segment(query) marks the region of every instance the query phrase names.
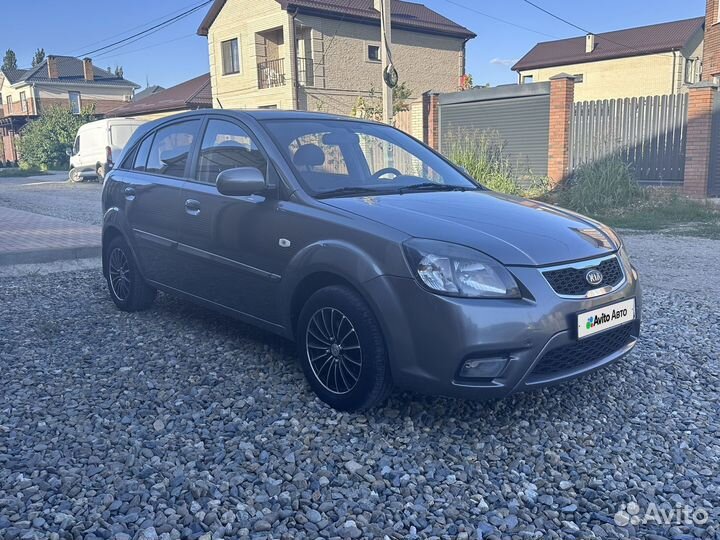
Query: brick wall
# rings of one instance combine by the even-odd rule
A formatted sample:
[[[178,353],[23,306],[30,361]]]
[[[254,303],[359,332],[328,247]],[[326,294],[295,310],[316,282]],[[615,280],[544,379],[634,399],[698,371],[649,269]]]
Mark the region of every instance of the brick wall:
[[[710,157],[712,148],[713,103],[717,92],[717,86],[707,81],[690,87],[689,91],[687,137],[685,171],[683,189],[684,193],[690,196],[702,198],[708,195]]]
[[[554,185],[562,182],[568,177],[570,170],[570,142],[571,120],[574,97],[574,77],[567,74],[560,74],[551,78],[549,139],[548,150],[548,176]]]
[[[439,127],[440,123],[439,116],[439,98],[438,94],[427,93],[423,95],[424,106],[427,116],[426,127],[427,125],[427,135],[425,141],[428,145],[437,150],[439,150]]]
[[[718,19],[720,0],[707,0],[706,5],[706,18],[703,55],[703,80],[708,81],[712,81],[714,77],[720,75],[720,24],[718,24]]]

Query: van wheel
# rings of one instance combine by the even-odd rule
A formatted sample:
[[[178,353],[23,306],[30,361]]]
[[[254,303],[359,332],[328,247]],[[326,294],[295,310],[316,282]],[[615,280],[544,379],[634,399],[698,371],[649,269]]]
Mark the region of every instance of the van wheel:
[[[148,285],[139,273],[131,251],[123,238],[117,237],[110,242],[105,252],[105,259],[106,276],[111,298],[119,309],[130,312],[147,309],[154,301],[157,291]]]
[[[387,350],[380,326],[368,305],[357,293],[344,286],[330,286],[317,291],[305,304],[300,314],[297,329],[297,339],[301,364],[307,380],[320,399],[335,409],[343,411],[362,411],[381,404],[390,395],[392,384]]]
[[[96,167],[96,174],[97,180],[100,184],[104,184],[105,172],[105,166],[99,163]]]
[[[83,181],[84,180],[82,176],[81,175],[81,171],[77,168],[72,168],[69,172],[69,179],[71,182],[78,183]]]

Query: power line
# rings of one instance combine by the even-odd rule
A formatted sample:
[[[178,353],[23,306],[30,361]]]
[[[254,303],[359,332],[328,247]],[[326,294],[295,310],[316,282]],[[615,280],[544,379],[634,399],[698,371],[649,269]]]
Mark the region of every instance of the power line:
[[[155,48],[171,43],[175,42],[192,37],[197,35],[194,33],[190,33],[176,38],[153,44],[148,46],[121,52],[116,54],[110,54],[112,51],[98,55],[94,58],[109,59],[131,54],[149,49]]]
[[[86,57],[101,51],[112,48],[115,50],[124,43],[128,42],[132,43],[138,40],[134,38],[139,38],[149,33],[153,33],[158,30],[166,27],[186,17],[214,1],[212,0],[206,0],[206,1],[196,6],[158,24],[154,25],[147,29],[110,44],[87,52],[79,56]]]
[[[553,35],[518,24],[512,22],[481,11],[469,6],[460,3],[453,0],[445,0],[445,2],[475,13],[495,21],[499,22],[527,31],[555,39],[559,39],[558,36]]]
[[[196,4],[188,5],[181,8],[165,14],[153,19],[149,20],[142,24],[129,28],[124,31],[106,37],[100,40],[92,42],[72,50],[71,53],[91,47],[98,44],[106,42],[114,38],[124,35],[137,29],[142,28],[152,23],[166,18],[176,14],[182,11],[190,8]]]

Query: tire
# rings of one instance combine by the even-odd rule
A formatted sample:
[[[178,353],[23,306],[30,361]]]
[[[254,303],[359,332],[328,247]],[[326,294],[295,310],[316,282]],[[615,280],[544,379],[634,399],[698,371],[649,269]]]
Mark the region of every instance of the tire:
[[[106,278],[111,298],[119,309],[128,312],[140,311],[149,308],[156,296],[157,291],[146,283],[140,274],[130,248],[122,237],[116,237],[109,244],[104,252],[106,259]]]
[[[81,173],[80,169],[76,168],[72,168],[69,172],[69,180],[74,183],[84,182],[84,178],[79,174]]]
[[[314,293],[302,308],[297,325],[298,352],[304,373],[311,387],[322,401],[339,411],[360,411],[370,409],[384,402],[393,389],[387,350],[380,326],[367,303],[355,291],[343,286],[329,286]]]
[[[105,171],[106,167],[102,164],[98,164],[96,167],[96,176],[97,180],[101,185],[104,183]]]

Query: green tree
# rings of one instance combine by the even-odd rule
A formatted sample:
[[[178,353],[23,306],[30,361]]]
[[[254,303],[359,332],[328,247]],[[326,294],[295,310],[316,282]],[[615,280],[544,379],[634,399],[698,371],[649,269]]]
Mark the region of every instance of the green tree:
[[[15,53],[12,49],[8,49],[5,54],[3,60],[2,66],[2,70],[6,70],[17,69],[17,58]]]
[[[382,94],[372,87],[369,93],[369,97],[358,97],[351,111],[352,116],[380,121],[382,120],[383,115]],[[404,81],[395,87],[392,92],[393,104],[393,114],[409,110],[409,100],[412,95],[412,90],[408,87]]]
[[[17,145],[23,164],[30,167],[42,169],[68,167],[68,160],[66,149],[72,147],[78,130],[82,125],[94,119],[94,108],[85,109],[79,114],[73,114],[69,108],[61,107],[52,107],[42,112],[39,118],[28,123],[22,130]]]
[[[34,67],[42,63],[45,58],[46,54],[44,50],[44,48],[39,48],[35,51],[32,62],[32,67]]]

